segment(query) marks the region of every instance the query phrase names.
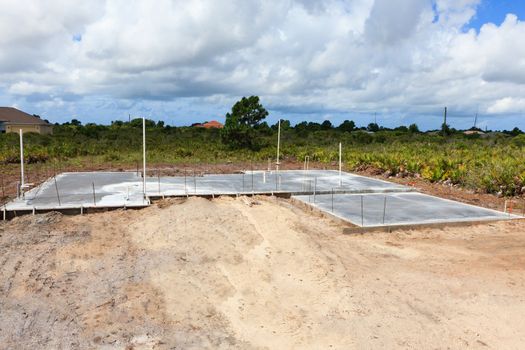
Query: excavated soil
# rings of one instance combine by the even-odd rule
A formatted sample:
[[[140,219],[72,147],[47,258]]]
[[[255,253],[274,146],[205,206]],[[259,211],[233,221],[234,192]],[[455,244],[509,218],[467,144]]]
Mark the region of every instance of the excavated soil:
[[[285,201],[271,198],[245,199],[220,198],[213,200],[191,198],[183,201],[169,200],[139,211],[120,211],[69,217],[57,213],[20,217],[0,225],[0,348],[41,349],[345,349],[379,348],[426,349],[523,349],[525,344],[525,223],[520,221],[496,223],[467,227],[399,231],[389,234],[343,235],[341,224],[304,212]]]

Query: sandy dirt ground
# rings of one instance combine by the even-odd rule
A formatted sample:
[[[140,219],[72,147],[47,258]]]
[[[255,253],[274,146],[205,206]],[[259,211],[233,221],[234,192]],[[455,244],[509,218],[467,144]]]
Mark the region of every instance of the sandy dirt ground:
[[[213,200],[191,198],[184,201],[167,201],[140,211],[119,211],[71,217],[53,214],[21,217],[0,225],[0,348],[9,349],[317,349],[524,349],[525,343],[525,222],[502,222],[475,226],[350,235],[343,235],[341,224],[294,207],[285,200],[258,197],[255,204],[246,199],[221,198]]]

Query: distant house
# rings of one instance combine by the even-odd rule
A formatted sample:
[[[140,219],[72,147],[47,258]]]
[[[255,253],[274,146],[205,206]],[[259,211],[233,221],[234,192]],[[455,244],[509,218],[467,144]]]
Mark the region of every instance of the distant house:
[[[481,131],[477,130],[469,130],[462,132],[466,135],[485,135],[485,133]]]
[[[218,121],[212,120],[213,121],[202,123],[195,123],[190,126],[195,127],[201,127],[209,129],[213,128],[217,128],[220,129],[224,127],[224,125]]]
[[[53,130],[53,125],[45,121],[38,117],[31,115],[12,107],[0,107],[0,133],[18,133],[21,128],[25,132],[33,132],[43,134],[52,134]]]

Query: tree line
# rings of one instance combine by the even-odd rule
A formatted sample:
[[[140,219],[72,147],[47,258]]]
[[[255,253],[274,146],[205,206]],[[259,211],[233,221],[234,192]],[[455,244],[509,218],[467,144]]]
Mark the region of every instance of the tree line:
[[[226,114],[224,127],[220,132],[220,138],[223,144],[233,149],[243,149],[258,150],[267,145],[267,137],[273,135],[278,127],[278,122],[270,126],[265,120],[270,114],[261,103],[258,96],[243,97],[233,105],[231,111]],[[421,132],[417,124],[413,123],[407,126],[400,126],[393,128],[387,128],[374,122],[364,126],[358,127],[353,120],[344,120],[340,125],[333,125],[329,119],[320,123],[303,121],[293,125],[289,120],[281,119],[280,123],[282,132],[293,131],[299,137],[306,137],[312,133],[333,131],[337,132],[350,133],[359,131],[370,134],[383,132],[383,134],[375,137],[358,136],[356,139],[366,143],[377,141],[382,142],[386,140],[384,134],[391,132],[393,136],[399,136],[403,134],[420,134]],[[128,128],[142,129],[142,118],[136,118],[128,122],[120,121],[112,121],[111,125],[107,126],[90,123],[83,126],[79,120],[74,119],[61,125],[57,125],[57,132],[65,131],[62,127],[75,126],[75,131],[91,137],[95,137],[106,129],[120,130]],[[146,128],[151,129],[160,129],[169,134],[189,127],[177,127],[165,125],[164,121],[154,121],[146,118]],[[427,131],[426,133],[441,136],[448,136],[462,134],[464,130],[457,130],[449,126],[445,120],[440,129]],[[516,136],[524,133],[517,127],[510,131],[501,131],[502,135]],[[481,129],[473,127],[468,130],[482,133]],[[477,133],[468,136],[473,138],[480,137]],[[204,133],[198,130],[195,135]]]

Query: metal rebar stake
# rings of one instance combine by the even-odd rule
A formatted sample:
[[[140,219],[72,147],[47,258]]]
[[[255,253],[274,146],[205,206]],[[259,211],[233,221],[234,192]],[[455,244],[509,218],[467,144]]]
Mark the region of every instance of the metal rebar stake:
[[[332,187],[331,200],[331,210],[333,214],[334,208],[334,190]]]
[[[364,206],[363,202],[364,198],[361,194],[361,227],[364,227]]]
[[[313,200],[315,204],[316,201],[316,191],[317,181],[317,177],[314,177],[314,185]]]
[[[304,177],[303,184],[303,191],[307,190],[306,189],[307,177],[308,166],[308,162],[309,156],[305,156],[303,171],[303,179]]]
[[[94,206],[96,206],[96,199],[95,186],[93,181],[92,186],[93,194],[93,198]]]
[[[386,208],[387,197],[385,196],[384,197],[383,215],[382,222],[383,226],[385,224]]]
[[[59,206],[61,206],[61,204],[58,188],[57,184],[56,177],[54,177],[54,181],[56,192],[57,197]]]
[[[198,194],[197,193],[196,177],[195,170],[193,170],[194,186],[194,194]]]

